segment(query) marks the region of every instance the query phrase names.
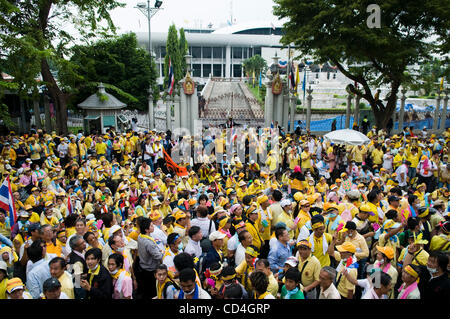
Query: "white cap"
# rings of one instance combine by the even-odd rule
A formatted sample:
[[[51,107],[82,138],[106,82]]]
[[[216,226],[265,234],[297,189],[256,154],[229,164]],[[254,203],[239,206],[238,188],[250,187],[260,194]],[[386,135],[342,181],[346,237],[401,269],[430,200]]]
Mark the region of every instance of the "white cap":
[[[209,235],[209,239],[212,243],[215,240],[219,239],[223,239],[226,235],[219,231],[215,231],[213,232]]]
[[[118,225],[114,225],[110,228],[109,232],[109,236],[111,236],[117,231],[121,229],[122,228]]]
[[[288,264],[293,267],[297,267],[298,263],[297,259],[293,256],[291,256],[286,259],[285,264]]]
[[[280,206],[283,208],[287,206],[291,205],[291,201],[288,199],[284,199],[280,202]]]
[[[8,271],[7,270],[7,265],[5,261],[1,260],[0,263],[0,270]]]
[[[86,217],[87,220],[95,220],[95,218],[94,214],[88,214]]]

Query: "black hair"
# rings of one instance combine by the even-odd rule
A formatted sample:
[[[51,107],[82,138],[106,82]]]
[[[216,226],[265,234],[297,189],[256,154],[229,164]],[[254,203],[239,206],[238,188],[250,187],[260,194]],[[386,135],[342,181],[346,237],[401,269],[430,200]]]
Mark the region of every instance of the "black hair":
[[[181,253],[180,253],[174,257],[173,261],[176,269],[180,272],[184,269],[188,268],[192,269],[195,267],[193,258],[190,254],[183,252]]]
[[[379,288],[381,287],[377,285],[387,286],[391,283],[392,279],[390,275],[382,271],[377,271],[373,277],[372,278],[372,282],[375,288]]]
[[[256,261],[256,265],[260,265],[262,264],[265,268],[269,268],[270,266],[270,264],[268,260],[266,259],[259,259]]]
[[[115,243],[115,237],[117,236],[111,235],[108,239],[108,244],[111,248]]]
[[[412,194],[408,196],[408,201],[409,205],[412,205],[414,202],[418,197],[416,195],[412,195]]]
[[[387,219],[393,219],[397,218],[398,214],[399,213],[395,210],[392,209],[387,211],[385,216],[386,216]]]
[[[161,263],[161,264],[158,265],[155,270],[155,274],[158,270],[162,270],[168,272],[168,268],[167,265]]]
[[[175,221],[175,218],[171,215],[167,215],[163,220],[163,224],[166,225],[171,223]]]
[[[433,251],[429,253],[429,258],[436,258],[438,263],[439,268],[440,268],[445,272],[443,273],[447,273],[447,269],[449,261],[449,257],[447,255],[440,251]]]
[[[283,197],[282,193],[278,190],[274,190],[272,194],[272,196],[274,199],[274,200],[278,202],[281,201],[282,197]]]
[[[54,258],[50,260],[49,265],[56,264],[54,263],[59,263],[62,269],[66,269],[65,268],[67,264],[65,259],[61,257],[54,257]]]
[[[215,271],[219,270],[221,266],[218,262],[214,262],[214,264],[213,262],[209,268],[210,270]]]
[[[94,236],[96,235],[92,232],[89,231],[87,232],[83,235],[83,239],[87,242],[87,240],[90,235],[94,235]]]
[[[242,299],[243,293],[242,288],[239,284],[235,283],[237,284],[233,284],[225,288],[224,295],[225,298],[230,299]]]
[[[208,201],[208,196],[204,194],[201,194],[198,199],[198,202],[202,201],[200,200],[204,200]]]
[[[88,250],[87,250],[85,254],[85,260],[91,255],[96,259],[100,261],[101,261],[102,257],[102,251],[98,248],[92,248]]]
[[[324,210],[319,207],[311,207],[309,212],[311,213],[309,214],[313,215],[314,212],[317,212],[318,214],[322,214],[323,211]]]
[[[297,267],[292,267],[287,270],[284,277],[287,279],[295,281],[297,284],[300,283],[301,279],[301,275],[300,272]]]
[[[244,230],[242,231],[238,234],[238,238],[239,242],[241,242],[245,240],[245,234],[248,233],[248,230]]]
[[[201,229],[199,226],[193,226],[189,229],[188,234],[190,238],[191,238],[198,233]]]
[[[175,242],[177,237],[181,237],[180,236],[178,233],[174,232],[170,234],[167,237],[167,244],[169,245],[173,245]]]
[[[346,222],[345,228],[349,229],[350,230],[356,230],[356,225],[353,221],[350,221]]]
[[[390,192],[399,196],[402,196],[402,190],[400,189],[401,188],[395,187],[391,189]]]
[[[150,219],[145,217],[146,218],[142,218],[139,223],[140,232],[143,234],[145,234],[147,229],[149,229],[151,224],[151,220]]]
[[[199,216],[203,218],[207,216],[209,211],[207,206],[203,205],[199,205],[196,210],[197,216]]]
[[[42,259],[43,257],[43,245],[45,245],[45,242],[39,239],[35,241],[27,248],[27,253],[29,260],[30,260],[34,263]]]
[[[419,225],[419,221],[418,219],[413,217],[409,217],[407,220],[407,229],[412,230],[413,230]]]
[[[108,212],[108,213],[102,215],[101,220],[102,218],[103,223],[106,228],[110,228],[113,220],[114,216],[112,212]]]
[[[251,273],[250,278],[251,284],[253,288],[258,294],[262,294],[266,292],[269,284],[269,280],[268,278],[263,272],[259,271],[255,271]]]
[[[245,195],[243,198],[243,204],[245,205],[249,205],[251,202],[252,198],[253,197],[249,195]]]
[[[287,229],[284,227],[279,227],[275,229],[275,236],[277,239],[281,236],[282,236],[284,232]]]
[[[235,275],[236,273],[235,268],[231,266],[225,266],[222,270],[220,275],[222,276],[220,277],[226,277],[231,275]]]
[[[191,268],[185,268],[179,272],[179,281],[182,282],[186,282],[191,281],[195,282],[196,278],[196,274],[194,270]]]
[[[370,191],[367,195],[367,199],[369,202],[373,202],[377,197],[378,196],[378,192],[377,190],[374,190]]]
[[[64,224],[66,228],[69,228],[74,227],[78,218],[78,215],[76,214],[69,214],[64,220]]]
[[[114,259],[118,269],[121,269],[123,267],[124,263],[124,258],[121,254],[113,253],[108,257],[108,261],[110,259]]]

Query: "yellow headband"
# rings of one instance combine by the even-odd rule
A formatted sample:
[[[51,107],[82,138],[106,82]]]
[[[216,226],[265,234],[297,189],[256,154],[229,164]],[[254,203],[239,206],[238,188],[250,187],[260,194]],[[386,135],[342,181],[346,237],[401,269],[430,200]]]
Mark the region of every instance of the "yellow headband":
[[[427,208],[423,213],[418,215],[421,219],[422,218],[428,215],[429,213],[429,208]]]
[[[416,278],[416,281],[419,282],[420,278],[419,279],[419,275],[410,265],[406,265],[408,266],[404,267],[404,270],[409,274],[415,278]]]
[[[231,280],[235,278],[237,276],[234,274],[232,275],[230,275],[222,277],[222,280],[225,281]]]
[[[312,224],[312,228],[313,230],[318,228],[324,226],[324,223],[320,222],[315,222],[317,223]]]
[[[247,247],[245,253],[250,255],[251,256],[256,258],[257,256],[258,258],[258,252],[257,252],[251,247]]]

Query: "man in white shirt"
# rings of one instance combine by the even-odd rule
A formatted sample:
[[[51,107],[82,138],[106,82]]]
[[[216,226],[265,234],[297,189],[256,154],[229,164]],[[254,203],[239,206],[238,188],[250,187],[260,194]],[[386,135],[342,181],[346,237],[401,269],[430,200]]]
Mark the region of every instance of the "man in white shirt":
[[[397,174],[397,178],[396,179],[399,184],[398,186],[403,189],[407,186],[407,183],[408,169],[411,164],[409,161],[404,161],[403,164],[398,167],[395,173]]]
[[[208,238],[211,233],[215,231],[216,231],[215,225],[213,221],[207,217],[208,215],[208,208],[204,205],[199,205],[196,210],[197,218],[192,219],[191,222],[191,227],[196,226],[200,227],[201,230],[204,237],[204,238]]]
[[[190,254],[193,258],[197,257],[199,258],[202,253],[202,249],[200,243],[200,242],[203,237],[202,231],[201,231],[200,227],[196,226],[192,226],[189,230],[188,234],[189,236],[188,244],[186,246],[184,250],[184,252]]]
[[[368,278],[373,281],[373,286],[368,287],[366,291],[363,295],[361,299],[387,299],[392,287],[391,278],[388,274],[381,271],[377,271],[372,274],[373,278]]]
[[[246,248],[252,244],[253,240],[253,238],[251,234],[246,230],[243,230],[238,236],[240,243],[237,248],[236,250],[235,257],[235,262],[236,266],[240,265],[245,259],[245,254]]]
[[[389,174],[392,173],[393,165],[393,158],[394,158],[389,148],[383,156],[383,167]]]
[[[336,270],[330,266],[326,266],[321,269],[319,277],[320,285],[320,292],[319,299],[341,299],[340,293],[339,293],[337,289],[334,285],[333,282],[336,276]]]

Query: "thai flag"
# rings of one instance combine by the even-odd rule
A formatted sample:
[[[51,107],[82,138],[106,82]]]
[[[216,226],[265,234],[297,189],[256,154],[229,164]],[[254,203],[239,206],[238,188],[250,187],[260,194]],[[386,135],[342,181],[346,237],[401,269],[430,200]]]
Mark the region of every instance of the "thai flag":
[[[237,138],[237,133],[234,126],[233,125],[231,132],[231,141],[234,142]]]
[[[68,206],[67,204],[68,213],[69,215],[73,213],[73,208],[71,198],[69,194],[68,199]]]
[[[289,74],[289,78],[291,83],[291,87],[292,89],[295,88],[295,79],[294,70],[294,66],[292,63],[291,66]]]
[[[9,176],[7,176],[3,183],[0,187],[0,208],[2,208],[6,211],[9,212],[10,223],[11,229],[15,223],[17,219],[17,217],[14,200],[13,198],[11,186]]]
[[[173,67],[171,63],[171,59],[169,57],[169,67],[168,84],[168,91],[169,95],[172,95],[174,86],[174,82],[175,82],[174,76]]]

